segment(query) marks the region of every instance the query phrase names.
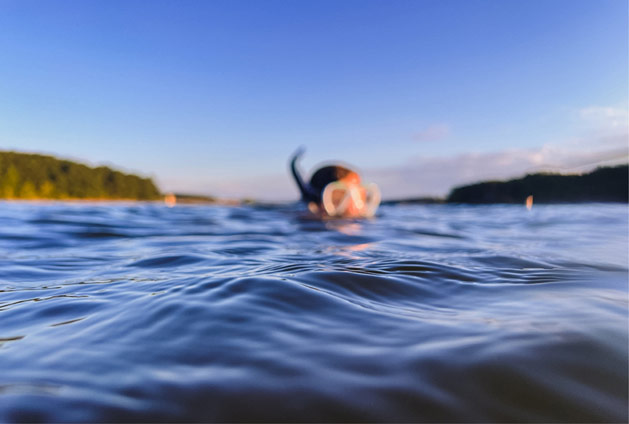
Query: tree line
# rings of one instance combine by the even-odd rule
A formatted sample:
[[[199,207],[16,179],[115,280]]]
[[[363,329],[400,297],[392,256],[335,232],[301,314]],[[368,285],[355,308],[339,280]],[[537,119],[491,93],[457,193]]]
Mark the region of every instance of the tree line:
[[[114,170],[104,166],[92,167],[71,161],[58,159],[51,156],[4,151],[0,151],[0,198],[9,199],[119,199],[150,200],[160,198],[160,192],[152,180]]]
[[[491,203],[524,203],[527,196],[532,195],[536,203],[591,202],[628,202],[629,190],[629,165],[621,165],[614,167],[601,167],[587,174],[579,175],[567,175],[543,173],[528,175],[522,178],[505,181],[492,181],[457,187],[452,190],[447,198],[447,202],[480,204]]]

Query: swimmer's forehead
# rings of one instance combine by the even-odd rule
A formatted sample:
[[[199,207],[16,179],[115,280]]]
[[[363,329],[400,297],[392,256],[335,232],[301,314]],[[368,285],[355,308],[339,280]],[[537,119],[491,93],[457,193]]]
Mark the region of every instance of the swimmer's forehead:
[[[359,174],[355,172],[352,171],[347,175],[339,180],[345,183],[350,184],[359,184],[361,183],[361,179]]]

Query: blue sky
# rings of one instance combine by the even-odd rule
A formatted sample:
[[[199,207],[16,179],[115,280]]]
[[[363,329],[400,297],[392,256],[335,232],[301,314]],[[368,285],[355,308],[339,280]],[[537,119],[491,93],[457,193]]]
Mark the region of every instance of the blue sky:
[[[360,168],[365,177],[380,184],[385,197],[445,194],[450,186],[482,179],[516,176],[531,170],[582,170],[594,164],[627,161],[628,49],[628,8],[626,0],[524,0],[352,1],[344,0],[162,1],[104,0],[56,1],[0,0],[0,148],[51,153],[93,164],[103,163],[154,177],[162,189],[272,200],[290,200],[298,196],[286,170],[287,157],[300,145],[308,147],[301,167],[307,173],[323,161],[341,160]]]

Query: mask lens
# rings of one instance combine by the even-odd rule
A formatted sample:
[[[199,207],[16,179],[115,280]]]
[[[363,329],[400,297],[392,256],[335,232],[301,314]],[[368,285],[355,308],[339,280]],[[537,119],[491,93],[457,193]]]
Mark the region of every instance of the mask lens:
[[[348,192],[346,188],[336,187],[334,187],[332,191],[331,197],[331,201],[335,208],[339,208],[344,202],[345,201],[348,194]]]
[[[381,199],[381,194],[379,189],[377,185],[372,183],[364,186],[366,194],[365,207],[364,212],[364,216],[373,216],[375,213],[380,203]]]
[[[380,192],[378,188],[375,184],[349,186],[340,181],[336,181],[327,185],[324,190],[322,197],[323,206],[326,212],[330,216],[341,216],[347,213],[349,216],[360,216],[369,217],[374,215],[380,203]]]
[[[349,188],[343,183],[339,181],[328,184],[325,188],[322,197],[323,205],[326,212],[329,216],[337,216],[341,215],[346,211],[351,195]]]

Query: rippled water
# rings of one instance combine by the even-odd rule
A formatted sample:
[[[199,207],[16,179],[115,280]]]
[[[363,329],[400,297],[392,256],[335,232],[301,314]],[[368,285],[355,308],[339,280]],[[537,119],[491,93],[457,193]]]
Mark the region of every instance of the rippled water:
[[[166,207],[155,204],[54,204],[0,203],[0,421],[628,421],[628,205],[587,205],[535,206],[530,212],[521,206],[384,206],[374,220],[321,222],[305,219],[296,207]]]

